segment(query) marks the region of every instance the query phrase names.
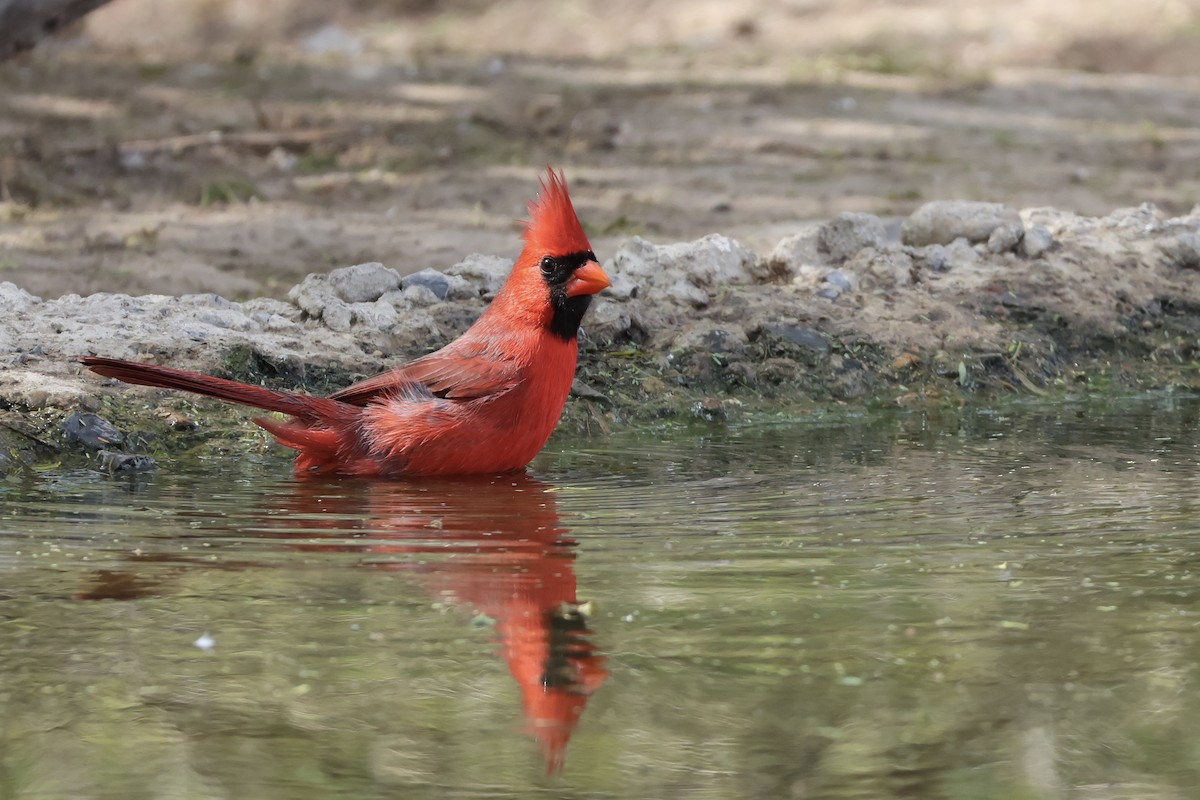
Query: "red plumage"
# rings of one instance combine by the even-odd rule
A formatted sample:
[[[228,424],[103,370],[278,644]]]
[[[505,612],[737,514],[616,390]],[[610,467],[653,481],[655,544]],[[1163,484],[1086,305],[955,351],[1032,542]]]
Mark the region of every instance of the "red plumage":
[[[521,470],[541,450],[561,415],[574,375],[578,350],[575,332],[590,297],[610,284],[597,262],[573,208],[563,176],[549,170],[524,232],[525,245],[502,289],[480,318],[461,337],[440,350],[322,398],[250,385],[170,368],[97,357],[83,357],[80,361],[98,374],[134,384],[182,390],[289,415],[290,420],[254,419],[283,445],[297,450],[296,472],[372,476],[481,474]]]

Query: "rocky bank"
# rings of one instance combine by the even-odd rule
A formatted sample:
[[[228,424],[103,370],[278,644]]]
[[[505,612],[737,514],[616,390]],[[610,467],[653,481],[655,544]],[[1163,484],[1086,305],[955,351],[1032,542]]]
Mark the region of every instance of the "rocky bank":
[[[768,253],[758,253],[721,234],[667,246],[631,237],[604,263],[614,282],[585,319],[579,375],[564,424],[592,428],[654,419],[692,417],[716,421],[758,412],[800,413],[827,406],[940,407],[1010,393],[1055,394],[1200,389],[1200,208],[1171,219],[1149,204],[1094,219],[1051,208],[1013,209],[991,203],[942,201],[927,203],[902,222],[849,212],[823,224],[801,226]],[[108,293],[43,300],[10,283],[0,283],[0,467],[9,469],[87,456],[117,470],[148,467],[147,452],[206,444],[248,433],[244,415],[197,398],[110,383],[79,368],[73,358],[84,353],[147,361],[282,387],[324,392],[440,347],[466,329],[502,283],[512,261],[478,254],[442,271],[429,269],[405,276],[379,263],[362,264],[308,277],[281,300],[261,298],[239,303],[215,295],[135,296]]]

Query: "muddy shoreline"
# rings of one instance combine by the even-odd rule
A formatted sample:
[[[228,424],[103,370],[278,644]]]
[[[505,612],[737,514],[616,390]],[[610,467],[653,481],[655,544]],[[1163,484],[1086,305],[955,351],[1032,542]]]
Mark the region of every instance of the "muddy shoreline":
[[[585,319],[578,378],[562,427],[592,431],[671,420],[729,421],[760,414],[799,415],[819,410],[919,408],[949,409],[1022,395],[1050,397],[1200,390],[1200,209],[1174,218],[1148,204],[1093,218],[1047,208],[1018,211],[986,202],[931,202],[900,222],[852,212],[820,224],[799,225],[769,253],[758,253],[727,237],[714,234],[690,243],[659,245],[633,236],[605,264],[615,282]],[[0,462],[6,470],[91,462],[112,470],[149,468],[153,456],[244,440],[266,446],[244,411],[174,393],[119,385],[85,372],[72,360],[83,353],[144,360],[282,388],[323,393],[440,347],[463,332],[497,290],[512,262],[478,254],[452,266],[405,275],[374,262],[311,275],[281,300],[262,298],[237,303],[212,294],[184,296],[101,294],[41,300],[8,283],[0,283],[0,304],[9,310],[0,326]]]

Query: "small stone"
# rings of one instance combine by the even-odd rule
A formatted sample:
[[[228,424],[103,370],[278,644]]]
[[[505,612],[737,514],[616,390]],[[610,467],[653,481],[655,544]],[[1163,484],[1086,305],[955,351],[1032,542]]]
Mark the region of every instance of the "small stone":
[[[419,286],[428,289],[438,301],[445,300],[449,291],[451,283],[450,277],[439,271],[431,268],[427,268],[402,277],[401,287],[406,290],[410,288]]]
[[[393,306],[404,309],[419,308],[425,308],[439,303],[441,300],[433,290],[422,284],[413,284],[398,292],[390,292],[381,298],[381,301],[391,302]]]
[[[608,406],[612,405],[612,401],[609,397],[578,379],[573,381],[570,391],[570,394],[574,397],[599,403]]]
[[[337,298],[332,298],[321,310],[321,319],[330,330],[341,332],[348,332],[351,327],[353,316],[350,305]]]
[[[842,294],[842,290],[836,286],[829,284],[825,284],[816,293],[818,297],[832,301],[837,299]]]
[[[846,212],[838,215],[831,221],[820,227],[818,237],[819,250],[837,262],[844,262],[866,247],[882,249],[887,241],[886,229],[879,217],[870,214]]]
[[[155,459],[149,455],[139,454],[131,454],[110,450],[101,450],[97,453],[99,460],[100,466],[105,470],[111,473],[116,472],[139,472],[153,469],[156,465]]]
[[[462,261],[446,270],[446,275],[461,277],[480,295],[487,297],[493,296],[500,290],[512,269],[513,262],[508,259],[489,255],[471,254]]]
[[[801,231],[783,238],[775,247],[766,260],[771,273],[776,275],[793,278],[809,271],[815,265],[821,264],[826,260],[820,249],[820,226],[813,225]]]
[[[629,300],[637,297],[639,293],[639,286],[625,274],[607,268],[611,281],[610,287],[604,291],[603,297],[614,300]]]
[[[354,324],[379,330],[389,330],[397,321],[398,317],[395,307],[382,299],[373,303],[354,303],[349,306]]]
[[[990,235],[987,241],[987,249],[990,253],[997,254],[1007,253],[1014,250],[1024,235],[1023,228],[1009,224],[1004,224],[996,227]]]
[[[980,254],[963,237],[955,240],[945,247],[943,251],[945,255],[946,270],[963,270],[974,266],[980,262]]]
[[[943,272],[948,271],[951,267],[949,256],[946,249],[943,245],[938,244],[919,249],[919,254],[925,265],[926,269],[932,272]]]
[[[689,305],[695,308],[705,308],[709,302],[709,296],[707,292],[689,281],[680,279],[666,289],[663,296],[679,305]]]
[[[618,249],[611,262],[612,273],[626,276],[636,286],[652,286],[678,304],[702,307],[708,303],[708,291],[725,286],[750,283],[767,278],[771,271],[757,255],[738,242],[722,235],[714,234],[692,242],[657,246],[635,235]]]
[[[87,449],[100,450],[113,445],[119,446],[125,443],[126,435],[106,420],[93,413],[75,412],[62,423],[62,430],[68,442],[81,445]]]
[[[997,227],[1008,226],[1018,230],[1022,228],[1020,217],[1016,211],[1001,204],[970,201],[934,201],[922,205],[901,225],[901,238],[903,243],[915,247],[921,247],[933,244],[949,244],[957,238],[965,238],[971,243],[987,242]]]
[[[920,359],[916,354],[909,352],[904,352],[893,360],[892,365],[893,369],[898,370],[908,369],[916,366],[920,363]]]
[[[341,302],[329,285],[326,276],[318,274],[310,274],[299,284],[292,287],[288,294],[288,298],[303,312],[313,318],[320,318],[326,305],[332,302]]]
[[[32,295],[9,281],[0,282],[0,308],[4,309],[6,313],[18,313],[28,311],[31,306],[42,302],[42,298]]]
[[[633,326],[633,319],[626,304],[614,302],[606,297],[601,296],[592,306],[583,323],[583,331],[587,338],[603,342],[612,342],[629,331]]]
[[[1020,247],[1022,255],[1029,259],[1036,259],[1052,247],[1054,243],[1054,237],[1045,226],[1038,224],[1032,224],[1027,227]]]
[[[389,291],[400,288],[402,279],[398,272],[377,262],[371,262],[334,270],[327,275],[328,282],[337,297],[349,303],[373,302]]]
[[[908,254],[898,249],[890,249],[879,251],[872,248],[866,248],[855,255],[848,264],[848,271],[863,276],[863,282],[869,288],[889,289],[898,286],[905,286],[913,284],[913,260]]]

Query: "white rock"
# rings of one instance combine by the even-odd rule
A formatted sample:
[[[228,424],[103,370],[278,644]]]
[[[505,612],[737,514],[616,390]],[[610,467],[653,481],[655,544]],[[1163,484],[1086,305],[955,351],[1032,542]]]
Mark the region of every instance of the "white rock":
[[[399,318],[395,308],[392,304],[381,299],[373,303],[355,303],[350,305],[353,324],[369,327],[378,330],[387,330],[393,327]]]
[[[610,277],[611,283],[610,287],[604,291],[604,297],[613,300],[628,300],[638,296],[638,285],[624,273],[615,271],[611,264],[607,264],[604,268]]]
[[[820,226],[814,224],[801,231],[783,238],[766,259],[774,271],[787,277],[795,278],[808,276],[818,280],[823,271],[826,259],[820,248]]]
[[[389,302],[395,307],[401,309],[425,308],[441,302],[437,294],[427,286],[422,284],[413,284],[399,291],[389,292],[379,300]]]
[[[621,246],[610,263],[610,271],[633,284],[628,290],[631,294],[641,286],[653,286],[659,294],[678,303],[699,306],[707,304],[710,293],[723,286],[751,283],[768,275],[769,269],[756,254],[729,237],[715,234],[689,243],[657,245],[635,236]]]
[[[349,303],[373,302],[389,291],[400,288],[402,279],[398,272],[377,262],[371,262],[334,270],[328,274],[327,279],[337,297]]]
[[[1033,224],[1026,227],[1025,234],[1022,240],[1020,248],[1022,255],[1029,259],[1036,259],[1053,246],[1055,238],[1045,226],[1038,224]]]
[[[987,240],[987,249],[990,253],[997,254],[1007,253],[1013,251],[1024,236],[1023,226],[1015,226],[1011,224],[1001,224],[994,229]]]
[[[326,280],[324,275],[316,274],[310,274],[301,283],[294,286],[289,290],[288,297],[298,308],[311,317],[320,318],[326,306],[335,301],[340,302]]]
[[[462,261],[446,270],[445,274],[462,278],[480,294],[487,296],[493,296],[501,289],[514,264],[511,260],[496,256],[476,254],[468,256]]]
[[[973,243],[987,242],[997,227],[1008,226],[1017,231],[1023,229],[1018,212],[1001,204],[971,201],[934,201],[922,205],[901,225],[901,238],[904,244],[917,247],[933,244],[948,244],[957,238],[964,238]]]
[[[0,282],[0,314],[9,313],[26,312],[31,306],[43,302],[40,297],[34,296],[10,282]]]
[[[875,250],[874,248],[866,248],[854,256],[846,265],[846,270],[860,276],[867,288],[887,289],[897,286],[906,286],[912,283],[913,262],[911,257],[898,249]]]
[[[320,313],[320,317],[326,326],[331,330],[341,332],[348,332],[351,328],[353,316],[351,306],[338,298],[331,298],[329,302],[325,304]]]
[[[624,303],[619,303],[601,296],[592,306],[584,319],[582,332],[586,337],[599,341],[611,342],[623,333],[629,330],[632,324],[632,317],[628,310],[629,306]]]
[[[871,247],[877,250],[883,249],[887,241],[887,232],[881,219],[875,215],[863,213],[846,212],[839,215],[818,229],[818,245],[821,252],[836,262],[844,262],[866,247]]]
[[[431,268],[427,268],[405,276],[402,280],[402,288],[408,289],[414,286],[422,286],[429,289],[439,301],[446,299],[451,285],[451,277],[439,271]]]

